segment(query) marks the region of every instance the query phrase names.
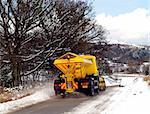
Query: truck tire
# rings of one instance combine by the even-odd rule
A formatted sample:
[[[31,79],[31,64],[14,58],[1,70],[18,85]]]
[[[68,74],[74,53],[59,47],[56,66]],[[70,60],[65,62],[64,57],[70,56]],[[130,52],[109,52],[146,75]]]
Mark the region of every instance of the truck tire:
[[[64,98],[66,97],[66,94],[65,93],[61,93],[61,97]]]
[[[60,86],[58,85],[61,84],[61,80],[60,79],[56,79],[55,81],[54,79],[54,87],[55,95],[58,96],[56,95],[60,94],[61,90]]]
[[[96,86],[99,86],[97,87],[99,88],[95,89],[95,93],[99,94],[100,93],[99,82],[97,82]]]
[[[94,86],[94,82],[91,78],[89,81],[89,94],[90,96],[94,96],[95,94]]]
[[[65,98],[66,96],[65,90],[61,90],[61,93],[60,94],[62,98]]]

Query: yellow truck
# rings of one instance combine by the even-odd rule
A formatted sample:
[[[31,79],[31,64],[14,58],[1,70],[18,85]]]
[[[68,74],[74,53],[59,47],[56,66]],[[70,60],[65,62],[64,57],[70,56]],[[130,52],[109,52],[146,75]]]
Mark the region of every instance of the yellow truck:
[[[100,90],[105,90],[106,87],[104,78],[99,76],[98,69],[96,61],[96,57],[91,55],[78,55],[70,52],[63,55],[54,61],[54,65],[63,73],[54,81],[54,88],[56,95],[60,94],[61,95],[64,97],[67,93],[68,94],[75,92],[81,92],[91,96],[95,96],[94,95],[99,93]]]

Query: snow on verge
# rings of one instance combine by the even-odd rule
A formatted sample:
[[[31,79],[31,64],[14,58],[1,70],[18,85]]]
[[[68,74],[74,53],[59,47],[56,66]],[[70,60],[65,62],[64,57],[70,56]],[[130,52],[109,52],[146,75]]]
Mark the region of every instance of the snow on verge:
[[[121,80],[117,79],[114,79],[109,76],[105,76],[104,79],[105,77],[105,82],[107,87],[117,86],[121,85]]]
[[[11,101],[4,103],[0,103],[0,114],[4,114],[20,108],[21,108],[35,104],[39,102],[46,101],[44,100],[50,99],[50,97],[54,95],[53,87],[52,84],[48,84],[42,88],[39,90],[38,90],[33,94],[29,96],[13,101]]]
[[[142,79],[143,78],[124,78],[122,83],[126,83],[126,86],[119,91],[115,92],[117,93],[111,96],[111,93],[110,91],[106,96],[98,96],[94,99],[81,103],[79,106],[75,107],[72,111],[63,113],[66,114],[149,114],[149,109],[150,97],[149,99],[150,93],[150,89]],[[108,98],[109,96],[111,98]]]
[[[125,93],[123,94],[121,94],[122,99],[118,99],[120,96],[121,95],[115,96],[112,98],[110,99],[115,99],[115,103],[114,101],[110,106],[109,104],[108,108],[103,111],[97,110],[98,111],[94,113],[97,114],[97,113],[106,114],[149,114],[149,109],[150,97],[149,99],[150,93],[150,89],[145,82],[142,81],[142,78],[141,78],[137,80],[133,80],[138,82],[130,86],[125,88],[126,91],[122,91]]]

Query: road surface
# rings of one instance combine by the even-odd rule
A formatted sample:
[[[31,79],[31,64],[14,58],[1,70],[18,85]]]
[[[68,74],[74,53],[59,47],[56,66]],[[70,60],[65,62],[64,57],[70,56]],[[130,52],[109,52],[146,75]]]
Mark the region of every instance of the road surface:
[[[56,97],[44,102],[36,104],[32,106],[27,107],[15,112],[9,114],[61,114],[65,112],[67,112],[71,110],[75,107],[79,105],[79,104],[89,100],[96,99],[96,97],[85,96],[83,95],[80,97],[76,97],[66,98],[62,98]],[[110,87],[112,88],[107,88],[106,91],[100,93],[98,96],[102,96],[108,98],[110,97],[118,91],[119,87]]]
[[[75,111],[72,111],[77,108],[75,107],[79,107],[80,110],[80,104],[82,108],[82,109],[86,109],[83,111],[85,112],[90,109],[85,108],[87,109],[84,108],[84,102],[88,107],[88,104],[94,104],[94,106],[92,107],[100,108],[101,111],[103,111],[108,107],[106,106],[114,102],[114,100],[111,100],[111,97],[117,93],[121,94],[124,87],[110,87],[106,89],[106,90],[102,92],[98,95],[93,97],[81,95],[80,97],[63,98],[55,97],[53,98],[44,102],[33,105],[11,113],[9,114],[58,114],[67,113],[71,114]],[[130,81],[126,81],[130,84],[126,85],[127,86],[137,82],[137,78],[131,78]],[[78,114],[80,112],[79,110]],[[77,109],[78,111],[78,108]]]

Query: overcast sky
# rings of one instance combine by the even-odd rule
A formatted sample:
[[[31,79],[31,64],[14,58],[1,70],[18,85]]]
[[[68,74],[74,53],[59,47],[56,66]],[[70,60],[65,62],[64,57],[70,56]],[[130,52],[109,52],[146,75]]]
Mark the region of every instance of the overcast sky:
[[[93,5],[94,9],[96,13],[96,19],[98,23],[104,26],[104,28],[108,30],[109,34],[107,35],[110,42],[117,43],[117,42],[133,44],[140,45],[150,45],[150,0],[94,0]]]

